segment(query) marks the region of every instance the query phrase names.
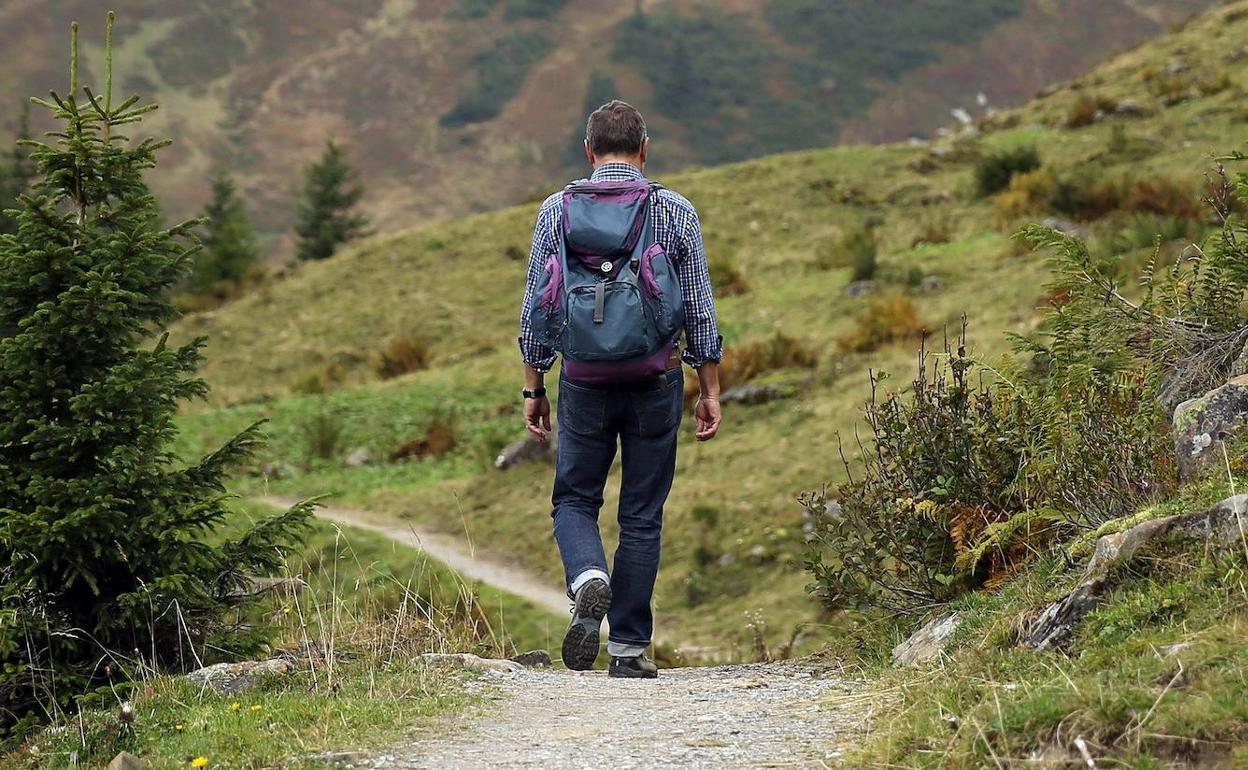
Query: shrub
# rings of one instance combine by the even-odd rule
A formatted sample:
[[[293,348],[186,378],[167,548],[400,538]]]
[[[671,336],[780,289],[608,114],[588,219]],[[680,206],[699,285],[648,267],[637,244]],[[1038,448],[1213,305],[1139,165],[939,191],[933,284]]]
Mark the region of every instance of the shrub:
[[[824,244],[816,253],[816,266],[822,269],[837,269],[845,267],[851,267],[851,281],[873,280],[878,267],[878,245],[876,240],[874,223],[868,223],[863,226],[855,229],[833,242]]]
[[[379,351],[374,368],[377,375],[383,379],[389,379],[425,369],[429,366],[432,356],[431,348],[423,338],[408,334],[398,336],[392,339]]]
[[[947,364],[935,364],[929,376],[927,354],[920,354],[920,369],[908,400],[899,395],[879,396],[880,380],[874,378],[866,417],[875,441],[863,451],[864,470],[859,474],[846,462],[850,480],[829,496],[826,489],[801,498],[811,526],[807,566],[814,578],[813,590],[832,608],[877,606],[899,613],[922,612],[985,579],[988,573],[1004,569],[1019,553],[994,551],[985,570],[977,563],[960,563],[958,557],[972,547],[986,528],[1025,507],[1013,482],[1023,463],[1023,413],[1013,399],[1000,400],[993,389],[973,384],[974,368],[961,343],[955,352],[946,347]]]
[[[1041,167],[1041,160],[1037,150],[1029,145],[984,156],[977,162],[974,170],[976,186],[981,196],[989,196],[1006,189],[1015,175],[1035,170]]]
[[[911,249],[923,245],[937,245],[951,242],[954,238],[955,220],[949,212],[934,212],[926,214],[920,218],[916,232],[911,241]]]
[[[892,294],[875,298],[855,315],[855,330],[837,339],[838,345],[842,350],[853,352],[871,352],[884,345],[908,339],[916,339],[922,335],[924,328],[918,317],[918,312],[913,300],[901,294]]]
[[[731,258],[717,255],[711,259],[708,267],[712,282],[713,289],[716,295],[725,297],[746,294],[749,290],[749,284],[737,263]]]
[[[726,348],[720,366],[720,382],[722,391],[746,383],[771,371],[788,368],[812,369],[818,364],[818,357],[804,341],[777,330],[772,337]],[[692,404],[699,392],[696,378],[688,378],[685,387],[685,402],[687,407]]]
[[[999,226],[1008,226],[1017,222],[1019,218],[1044,210],[1059,192],[1059,182],[1051,171],[1043,168],[1034,171],[1018,174],[1011,179],[1008,189],[996,198],[994,202],[995,216]]]
[[[426,421],[422,436],[408,441],[396,448],[390,455],[392,462],[410,458],[442,457],[455,449],[458,444],[458,415],[452,411],[435,411]]]
[[[1115,109],[1116,103],[1112,100],[1105,97],[1094,97],[1087,94],[1081,94],[1072,104],[1066,116],[1064,123],[1066,128],[1071,129],[1082,127],[1095,123],[1100,116]]]
[[[345,430],[345,421],[337,411],[322,404],[321,409],[301,423],[300,429],[305,441],[305,457],[309,462],[313,460],[331,460],[341,452]]]

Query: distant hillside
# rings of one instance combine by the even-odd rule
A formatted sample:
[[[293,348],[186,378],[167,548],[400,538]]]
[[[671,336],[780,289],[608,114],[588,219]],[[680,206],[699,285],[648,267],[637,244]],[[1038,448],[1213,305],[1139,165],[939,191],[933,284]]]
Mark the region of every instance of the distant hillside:
[[[1209,217],[1198,201],[1200,180],[1212,157],[1248,140],[1248,2],[1239,2],[1128,52],[1016,110],[1000,112],[962,135],[923,145],[857,146],[793,153],[662,177],[699,206],[733,372],[791,395],[763,405],[728,404],[723,437],[708,444],[684,443],[669,511],[658,603],[665,639],[704,645],[723,654],[747,655],[756,618],[770,643],[785,643],[797,624],[819,619],[816,604],[802,595],[803,519],[793,496],[841,475],[839,436],[852,463],[861,402],[870,395],[869,372],[890,372],[885,388],[903,387],[913,370],[918,328],[953,329],[966,314],[974,353],[990,359],[1006,351],[1002,330],[1034,330],[1046,293],[1047,263],[1010,239],[1018,224],[1054,216],[1087,235],[1096,254],[1143,262],[1160,231],[1168,258],[1205,231]],[[501,446],[521,436],[515,336],[533,204],[375,237],[322,263],[304,265],[243,299],[178,323],[174,336],[206,335],[212,403],[185,416],[187,450],[206,445],[257,419],[266,419],[274,442],[241,489],[286,494],[338,492],[344,504],[412,518],[456,534],[557,584],[558,563],[548,532],[549,467],[541,464],[497,472],[491,465]],[[978,176],[1035,147],[1041,167],[1013,189],[984,196]],[[865,265],[859,234],[873,221],[875,266]],[[874,292],[848,291],[856,272],[874,271]]]
[[[952,107],[973,107],[980,92],[996,107],[1019,103],[1041,86],[1077,74],[1102,57],[1153,35],[1211,0],[897,0],[826,3],[821,0],[736,0],[712,4],[686,0],[361,0],[347,4],[316,0],[252,3],[245,0],[125,0],[119,3],[117,66],[123,88],[158,100],[163,110],[144,126],[178,140],[153,183],[173,215],[191,214],[206,198],[206,175],[217,164],[239,173],[256,221],[273,236],[287,229],[300,170],[328,135],[346,140],[369,185],[368,208],[381,232],[397,230],[425,218],[457,216],[524,200],[580,168],[575,132],[588,107],[616,94],[635,101],[651,114],[658,170],[735,161],[782,151],[824,146],[843,140],[887,140],[927,133],[948,122]],[[87,0],[0,0],[0,51],[13,52],[0,75],[0,127],[21,97],[61,86],[67,21],[81,19],[88,41],[97,41],[103,7]],[[88,71],[99,71],[98,49],[85,55]]]

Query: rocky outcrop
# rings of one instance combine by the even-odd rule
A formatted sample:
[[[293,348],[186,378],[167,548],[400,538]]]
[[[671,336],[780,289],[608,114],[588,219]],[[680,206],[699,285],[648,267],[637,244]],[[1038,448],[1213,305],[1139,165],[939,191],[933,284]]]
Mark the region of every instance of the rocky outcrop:
[[[134,755],[126,751],[122,751],[113,758],[106,767],[106,770],[148,770],[148,766],[146,762]]]
[[[1235,495],[1204,511],[1149,520],[1121,532],[1103,536],[1098,541],[1088,565],[1085,579],[1070,593],[1048,606],[1031,625],[1024,636],[1024,644],[1035,649],[1048,649],[1062,646],[1070,639],[1082,618],[1098,607],[1109,587],[1108,573],[1114,566],[1128,563],[1143,546],[1163,538],[1198,541],[1210,546],[1225,546],[1241,543],[1248,547],[1244,528],[1248,514],[1248,495]]]
[[[552,660],[548,651],[544,650],[533,650],[526,652],[511,656],[510,660],[520,664],[525,667],[530,668],[548,668],[552,666]]]
[[[522,464],[550,458],[553,454],[554,440],[553,433],[546,442],[540,441],[531,434],[526,434],[523,438],[510,444],[501,451],[494,463],[496,469],[503,470]]]
[[[1225,385],[1211,391],[1201,397],[1181,403],[1175,410],[1173,418],[1173,434],[1181,480],[1190,480],[1203,468],[1222,457],[1222,445],[1224,441],[1240,432],[1248,421],[1248,375],[1242,375],[1231,380]]]
[[[771,385],[759,384],[747,384],[730,388],[722,393],[720,397],[720,404],[759,405],[791,397],[792,391]]]
[[[936,618],[927,623],[907,639],[895,647],[892,652],[892,661],[898,665],[912,665],[937,660],[944,651],[957,628],[960,622],[960,615],[956,612]]]
[[[290,660],[283,658],[274,658],[269,660],[214,664],[185,674],[186,679],[211,689],[221,695],[233,695],[253,689],[262,677],[280,675],[294,670],[295,666]]]

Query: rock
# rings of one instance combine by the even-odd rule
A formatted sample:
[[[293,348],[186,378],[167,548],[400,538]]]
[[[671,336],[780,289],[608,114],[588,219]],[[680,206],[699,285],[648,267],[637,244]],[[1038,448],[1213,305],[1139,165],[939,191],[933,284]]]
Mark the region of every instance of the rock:
[[[544,443],[531,434],[526,434],[525,437],[509,445],[502,450],[496,459],[494,464],[496,469],[503,470],[526,463],[549,458],[552,454],[553,446],[553,435]]]
[[[923,277],[918,285],[921,292],[929,293],[940,291],[943,287],[943,282],[936,276],[929,275]]]
[[[1181,479],[1185,481],[1192,479],[1200,470],[1216,460],[1220,462],[1222,442],[1240,431],[1248,419],[1248,375],[1242,375],[1231,380],[1225,385],[1213,390],[1201,397],[1181,403],[1175,410],[1173,420],[1173,435]]]
[[[1164,537],[1187,539],[1225,546],[1241,542],[1243,519],[1248,518],[1248,494],[1242,494],[1227,499],[1204,511],[1149,520],[1121,532],[1099,538],[1087,568],[1088,577],[1072,592],[1047,607],[1028,629],[1023,643],[1035,649],[1048,649],[1062,646],[1068,640],[1083,617],[1099,605],[1108,587],[1108,572],[1112,567],[1129,562],[1143,545]]]
[[[1117,103],[1113,110],[1113,114],[1123,117],[1146,117],[1152,114],[1152,110],[1142,102],[1134,99],[1126,99]]]
[[[932,157],[928,156],[920,156],[910,161],[907,165],[913,171],[921,175],[927,175],[937,170],[938,165]]]
[[[275,658],[266,660],[216,664],[187,673],[184,678],[209,688],[221,695],[231,695],[247,691],[255,687],[262,676],[284,674],[294,670],[295,666],[291,661],[283,658]]]
[[[875,282],[870,280],[854,281],[847,285],[845,292],[846,296],[853,298],[858,298],[873,293],[876,287]]]
[[[1077,625],[1087,613],[1098,607],[1106,589],[1107,580],[1103,577],[1098,576],[1085,581],[1064,598],[1050,605],[1032,625],[1024,642],[1029,647],[1040,650],[1060,647],[1069,639]]]
[[[549,653],[545,650],[535,650],[511,656],[510,660],[520,664],[525,667],[534,668],[548,668],[552,666],[552,660]]]
[[[452,666],[480,672],[492,671],[509,673],[523,670],[523,665],[513,660],[499,659],[486,659],[470,653],[445,654],[435,653],[429,653],[422,656],[426,664],[431,665]]]
[[[960,623],[960,615],[955,612],[929,621],[907,639],[895,647],[892,652],[892,659],[895,664],[903,666],[929,662],[938,658],[943,652],[948,642]]]
[[[1040,224],[1057,231],[1065,235],[1076,238],[1084,238],[1087,234],[1086,230],[1074,222],[1070,220],[1058,217],[1047,217],[1041,220]]]
[[[360,447],[349,453],[344,460],[345,467],[361,467],[368,464],[372,459],[372,452],[366,447]]]
[[[1232,379],[1240,377],[1244,375],[1248,375],[1248,343],[1246,343],[1239,355],[1232,365],[1231,377]]]
[[[730,388],[720,395],[720,404],[726,404],[759,405],[791,397],[793,392],[769,385],[756,384],[749,384]]]
[[[125,751],[122,751],[111,760],[105,770],[148,770],[148,764],[136,756]]]

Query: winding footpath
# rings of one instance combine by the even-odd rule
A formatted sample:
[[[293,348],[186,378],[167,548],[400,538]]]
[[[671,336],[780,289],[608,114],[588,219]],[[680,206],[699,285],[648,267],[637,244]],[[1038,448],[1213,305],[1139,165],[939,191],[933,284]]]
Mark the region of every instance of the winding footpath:
[[[795,662],[664,669],[657,680],[610,680],[604,671],[576,672],[553,669],[527,669],[511,672],[488,671],[466,684],[482,701],[463,715],[438,722],[437,731],[377,752],[353,753],[338,760],[338,767],[373,770],[501,770],[505,768],[540,768],[544,770],[653,770],[741,768],[827,768],[840,766],[842,750],[858,741],[872,713],[874,697],[851,680],[816,675],[812,668]],[[512,566],[481,559],[460,538],[390,521],[384,515],[348,508],[322,506],[316,512],[321,519],[375,532],[406,546],[421,549],[468,579],[494,585],[562,616],[569,604],[563,592]],[[296,499],[271,496],[256,499],[276,507],[290,507]]]

